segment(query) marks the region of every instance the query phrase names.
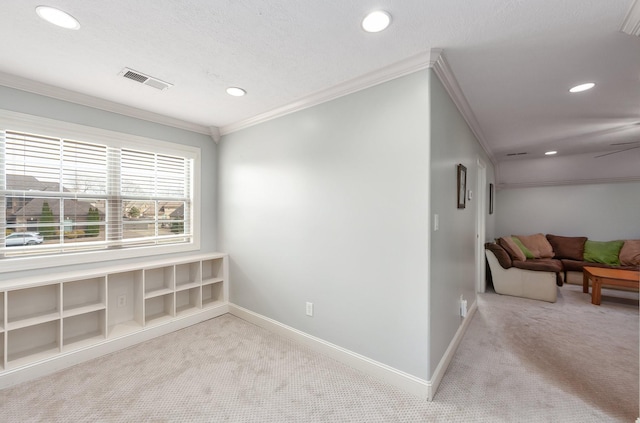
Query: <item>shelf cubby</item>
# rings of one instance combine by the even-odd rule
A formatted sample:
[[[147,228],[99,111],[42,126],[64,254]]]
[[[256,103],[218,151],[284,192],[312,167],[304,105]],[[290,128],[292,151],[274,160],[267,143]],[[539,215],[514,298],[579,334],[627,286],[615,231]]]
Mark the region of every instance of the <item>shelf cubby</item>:
[[[7,334],[7,362],[9,368],[18,367],[22,365],[46,359],[56,355],[60,352],[60,319],[53,321],[32,325],[9,331]]]
[[[150,298],[158,296],[162,296],[168,293],[173,292],[174,288],[174,266],[162,266],[164,267],[153,268],[144,270],[144,284],[145,298]]]
[[[144,321],[143,308],[143,270],[134,270],[132,271],[121,272],[107,275],[107,305],[108,309],[107,316],[108,337],[112,338],[122,336],[141,329]]]
[[[194,288],[178,291],[177,290],[175,299],[176,303],[176,316],[181,316],[189,314],[195,312],[197,312],[200,307],[201,301],[201,290],[200,286]]]
[[[176,285],[176,289],[177,291],[189,289],[200,285],[200,262],[193,262],[189,263],[184,263],[175,265]]]
[[[213,258],[215,259],[202,260],[202,281],[203,285],[205,284],[218,282],[223,280],[223,258]]]
[[[62,350],[66,351],[92,345],[105,339],[105,310],[97,310],[92,312],[67,317],[63,319],[63,335]]]
[[[106,309],[106,277],[98,277],[94,278],[67,282],[63,284],[63,317],[69,317]]]
[[[153,297],[145,299],[145,324],[148,325],[158,324],[171,319],[174,314],[174,293]]]
[[[5,327],[6,330],[21,328],[55,320],[60,318],[60,284],[56,283],[54,284],[8,291],[8,300],[7,321]]]
[[[215,282],[202,285],[202,308],[211,307],[223,302],[223,282]]]

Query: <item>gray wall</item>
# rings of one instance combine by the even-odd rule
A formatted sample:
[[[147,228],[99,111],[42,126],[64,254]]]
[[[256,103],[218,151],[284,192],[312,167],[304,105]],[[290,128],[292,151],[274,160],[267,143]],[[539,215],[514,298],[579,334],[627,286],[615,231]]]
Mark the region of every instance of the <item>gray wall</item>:
[[[477,187],[478,169],[477,160],[481,159],[486,167],[486,210],[479,210],[486,215],[486,238],[492,240],[496,214],[488,215],[488,184],[494,182],[494,167],[435,74],[431,72],[431,183],[430,187],[431,205],[431,215],[439,214],[439,230],[435,231],[431,227],[430,258],[430,368],[433,373],[462,322],[459,312],[459,302],[461,294],[471,306],[476,296],[476,235],[476,214],[478,210],[478,196]],[[467,169],[467,188],[473,190],[475,195],[471,201],[467,200],[466,209],[457,209],[457,164],[463,164]]]
[[[201,216],[202,222],[201,245],[201,252],[216,252],[216,231],[214,213],[216,209],[217,146],[209,136],[109,112],[15,89],[0,86],[0,109],[8,110],[63,121],[165,141],[197,147],[201,149],[201,169],[202,188],[200,193],[195,193],[201,197]],[[96,266],[91,264],[86,265],[60,267],[56,269],[61,271],[73,269],[82,269]],[[27,276],[33,274],[44,273],[48,269],[42,269],[38,271],[20,272],[20,276]],[[4,273],[0,279],[18,276],[10,273]],[[131,260],[123,260],[118,262],[124,263]]]
[[[502,236],[514,234],[550,233],[565,236],[586,236],[593,240],[603,241],[619,239],[640,239],[640,182],[623,182],[607,184],[572,185],[510,189],[498,190],[496,206],[497,219],[496,236]]]
[[[428,379],[428,219],[429,183],[428,71],[422,71],[304,110],[224,136],[220,145],[219,241],[221,249],[230,253],[231,301],[240,306],[418,377]],[[305,316],[306,301],[315,303],[314,317]]]
[[[498,183],[510,188],[529,186],[546,186],[564,184],[590,184],[626,180],[630,175],[640,180],[640,149],[637,148],[615,154],[598,157],[598,153],[571,155],[546,156],[539,158],[506,160],[499,164],[498,169],[499,178]]]

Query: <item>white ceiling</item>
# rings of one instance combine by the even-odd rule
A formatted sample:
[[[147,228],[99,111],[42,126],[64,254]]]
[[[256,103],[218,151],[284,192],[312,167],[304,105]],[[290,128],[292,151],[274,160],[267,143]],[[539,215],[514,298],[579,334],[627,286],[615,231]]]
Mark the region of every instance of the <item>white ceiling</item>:
[[[77,31],[63,30],[39,19],[34,10],[41,0],[2,0],[0,7],[0,82],[18,77],[178,119],[201,126],[228,129],[403,60],[441,48],[478,124],[477,130],[494,163],[538,159],[548,150],[558,150],[558,156],[592,157],[640,144],[611,145],[612,143],[640,143],[640,38],[619,31],[634,0],[289,0],[107,0],[51,0],[45,4],[57,7],[76,17],[83,27]],[[369,35],[360,28],[361,18],[377,7],[391,12],[393,24],[384,32]],[[119,73],[125,66],[175,85],[164,92],[120,77]],[[608,166],[617,155],[629,169],[628,176],[640,179],[640,148],[606,157]],[[578,94],[568,94],[569,87],[590,80],[597,84],[593,90]],[[239,99],[224,93],[227,86],[242,86],[249,94]],[[508,153],[529,153],[512,157]]]

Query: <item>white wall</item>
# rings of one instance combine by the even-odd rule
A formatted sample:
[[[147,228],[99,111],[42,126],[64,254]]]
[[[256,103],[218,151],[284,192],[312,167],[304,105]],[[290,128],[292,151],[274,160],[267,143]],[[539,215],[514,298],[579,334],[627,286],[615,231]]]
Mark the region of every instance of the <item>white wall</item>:
[[[586,236],[593,240],[603,241],[619,239],[640,239],[640,182],[623,182],[607,184],[572,185],[508,189],[499,190],[497,194],[496,209],[497,218],[496,236],[501,236],[515,234],[548,233],[565,236]]]
[[[475,259],[476,255],[476,216],[478,204],[477,180],[478,176],[478,158],[486,165],[486,185],[485,189],[487,210],[482,210],[486,215],[486,238],[492,240],[496,214],[488,215],[488,184],[494,182],[494,169],[490,161],[437,77],[432,73],[430,89],[431,97],[431,182],[430,186],[431,204],[431,215],[439,214],[439,231],[431,230],[430,253],[431,264],[430,269],[430,370],[432,374],[462,322],[459,312],[459,302],[461,294],[471,304],[475,301],[476,293],[475,279],[476,275]],[[475,191],[474,200],[467,200],[466,209],[457,209],[457,164],[463,164],[467,169],[467,188]]]
[[[216,252],[216,231],[214,213],[216,206],[217,149],[215,144],[209,136],[109,112],[11,88],[0,86],[0,109],[7,110],[114,131],[176,143],[198,147],[201,149],[201,168],[202,188],[200,193],[195,193],[201,197],[201,212],[202,220],[201,247],[200,252]],[[55,269],[61,271],[73,269],[92,268],[92,264],[61,267]],[[50,270],[42,269],[41,270],[20,272],[20,276],[45,273]],[[17,275],[10,273],[2,273],[0,279],[10,278]],[[132,260],[121,260],[125,262]]]
[[[240,306],[423,379],[428,379],[428,257],[427,253],[429,176],[428,71],[422,71],[301,111],[224,136],[220,145],[219,241],[221,249],[230,253],[231,301]],[[305,316],[306,301],[315,303],[314,317]]]

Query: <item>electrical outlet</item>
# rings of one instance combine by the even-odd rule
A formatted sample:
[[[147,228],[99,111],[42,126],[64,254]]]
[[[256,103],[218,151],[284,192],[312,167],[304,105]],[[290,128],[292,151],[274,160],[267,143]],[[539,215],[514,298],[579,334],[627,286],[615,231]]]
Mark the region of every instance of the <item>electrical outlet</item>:
[[[117,307],[120,308],[126,306],[126,294],[125,296],[124,294],[117,297]]]
[[[306,302],[306,315],[309,316],[313,316],[313,303],[309,302]]]

